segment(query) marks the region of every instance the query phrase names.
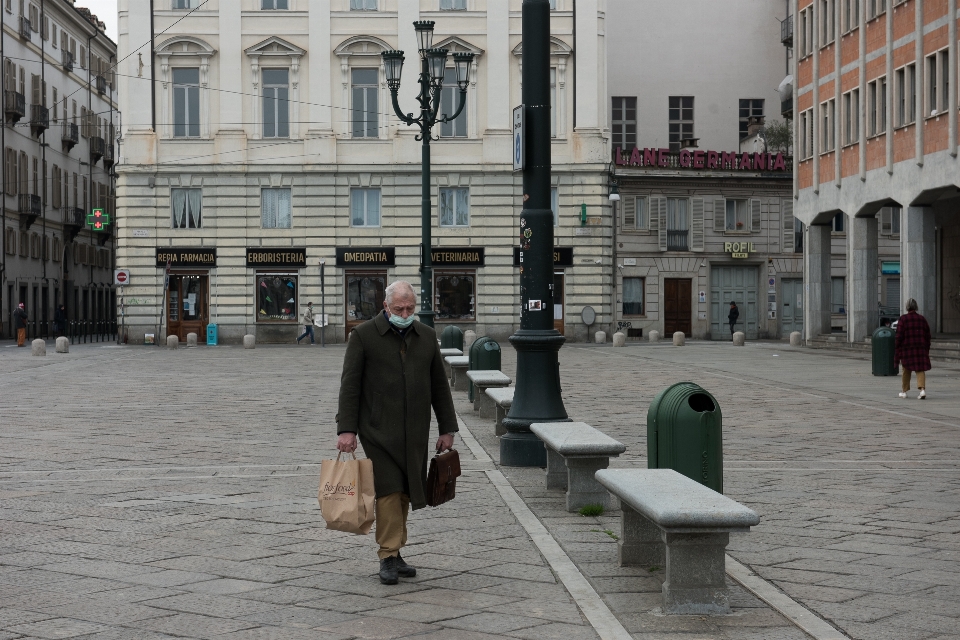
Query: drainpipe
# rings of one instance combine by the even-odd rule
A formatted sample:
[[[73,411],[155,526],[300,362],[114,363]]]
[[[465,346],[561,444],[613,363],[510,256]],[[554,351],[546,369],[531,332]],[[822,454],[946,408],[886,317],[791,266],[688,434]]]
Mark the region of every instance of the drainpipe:
[[[46,129],[40,134],[41,160],[40,169],[42,173],[40,186],[42,231],[43,239],[41,246],[41,252],[42,283],[47,281],[47,258],[44,254],[43,243],[47,242],[46,231],[46,188],[47,184],[46,165],[46,144],[45,139]],[[40,1],[40,21],[39,30],[41,34],[41,80],[40,87],[42,95],[40,101],[41,106],[45,106],[46,102],[45,71],[45,40],[43,36],[45,13],[45,0]],[[49,114],[47,123],[49,127]],[[34,310],[35,315],[39,310]]]
[[[0,226],[3,242],[3,249],[0,253],[1,260],[0,265],[0,335],[3,335],[3,293],[6,282],[6,217],[6,175],[8,170],[5,143],[6,121],[6,114],[3,112],[0,124],[0,153],[2,153],[2,194],[0,194],[0,208],[2,221]],[[5,33],[5,17],[3,10],[0,10],[0,74],[4,75],[0,81],[5,92],[6,70],[6,60],[4,55]]]
[[[156,133],[156,108],[155,85],[155,40],[154,17],[154,0],[150,0],[150,15],[151,45],[150,58],[151,102],[152,128]]]
[[[957,78],[957,22],[955,18],[957,11],[957,0],[948,0],[948,16],[952,16],[949,21],[948,34],[949,43],[948,52],[949,61],[948,66],[950,78]],[[958,117],[957,90],[948,92],[949,133],[949,143],[948,148],[951,156],[957,157],[957,135]]]

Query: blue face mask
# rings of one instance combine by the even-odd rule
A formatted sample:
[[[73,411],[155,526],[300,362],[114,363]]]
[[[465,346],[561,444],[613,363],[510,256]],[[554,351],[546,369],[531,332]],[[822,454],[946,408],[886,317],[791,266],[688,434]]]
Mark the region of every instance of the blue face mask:
[[[389,322],[396,327],[400,329],[404,329],[408,327],[413,323],[414,319],[414,315],[404,318],[398,315],[391,314],[389,318]]]

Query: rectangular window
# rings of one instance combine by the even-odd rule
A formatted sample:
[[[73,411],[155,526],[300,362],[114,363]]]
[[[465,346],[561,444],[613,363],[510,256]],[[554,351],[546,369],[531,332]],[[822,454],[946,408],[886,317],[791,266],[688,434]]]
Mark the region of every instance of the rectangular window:
[[[831,283],[831,312],[835,314],[845,314],[845,278],[841,277],[833,277]]]
[[[927,86],[926,115],[933,116],[946,112],[948,108],[949,84],[949,54],[948,50],[942,50],[927,57]]]
[[[53,108],[52,111],[52,121],[56,123],[59,119],[59,113],[58,92],[57,88],[53,86],[52,91]]]
[[[810,54],[810,41],[808,37],[808,32],[810,16],[810,8],[798,11],[797,46],[798,57],[802,59]]]
[[[869,135],[873,136],[886,131],[886,99],[887,95],[886,78],[882,77],[873,81],[868,84],[868,117]]]
[[[441,90],[441,98],[440,115],[452,116],[456,111],[460,101],[460,92],[457,82],[456,69],[447,67],[444,72],[443,86]],[[455,120],[441,124],[441,137],[467,137],[467,107],[465,103],[463,109]]]
[[[681,141],[694,137],[694,97],[669,96],[669,147],[671,151],[680,151]]]
[[[458,271],[435,271],[434,282],[436,320],[475,320],[476,280],[476,270],[462,270]]]
[[[843,12],[843,27],[845,33],[857,28],[859,25],[859,6],[860,0],[843,0],[842,10]]]
[[[820,0],[820,45],[821,47],[833,42],[835,35],[835,29],[834,0]]]
[[[258,273],[256,277],[257,305],[256,317],[258,322],[270,323],[270,322],[298,323],[298,276],[294,274],[268,274]]]
[[[469,188],[441,188],[439,196],[440,216],[440,227],[464,227],[469,226],[470,222],[469,213]]]
[[[687,198],[667,198],[667,250],[672,251],[684,251],[688,250],[688,237],[689,223],[687,215]]]
[[[844,232],[844,213],[837,213],[834,217],[832,223],[833,232],[840,233]]]
[[[895,79],[897,114],[896,112],[897,126],[905,126],[915,121],[916,115],[916,69],[915,64],[910,64],[895,71]]]
[[[291,200],[291,190],[287,188],[266,188],[261,190],[261,226],[265,229],[288,229],[292,227]]]
[[[886,0],[867,0],[867,15],[868,19],[872,19],[884,13],[886,9]]]
[[[202,228],[201,212],[202,208],[202,189],[195,189],[173,188],[171,192],[171,202],[172,224],[173,228],[185,229]]]
[[[199,116],[199,68],[173,68],[174,137],[199,137],[200,133]]]
[[[557,88],[556,84],[557,72],[556,68],[552,67],[550,69],[550,97],[551,119],[551,137],[554,138],[557,136]]]
[[[764,99],[739,99],[739,139],[741,140],[747,137],[748,133],[749,121],[750,117],[763,117],[764,113]]]
[[[835,114],[835,100],[832,99],[825,102],[820,105],[821,115],[821,147],[820,152],[825,153],[833,150],[835,143],[835,134],[834,130]]]
[[[800,158],[805,159],[813,156],[813,111],[809,109],[800,114],[800,129],[799,127],[800,138],[799,142],[800,148]]]
[[[378,68],[354,68],[351,75],[352,85],[352,137],[357,138],[379,138],[378,107]]]
[[[381,218],[381,193],[380,189],[372,188],[356,188],[351,190],[351,226],[356,227],[379,227]]]
[[[725,231],[750,231],[749,223],[748,202],[746,199],[727,199],[725,204],[726,210],[726,220]]]
[[[644,278],[634,277],[624,277],[623,282],[622,305],[622,316],[633,315],[638,316],[644,314],[643,296],[644,290]]]
[[[902,208],[899,206],[892,206],[891,209],[891,234],[899,236],[900,232],[901,224],[901,218]]]
[[[173,0],[173,9],[177,10],[180,9],[192,9],[196,8],[198,4],[201,0]]]
[[[849,145],[859,141],[859,89],[855,89],[843,95],[844,121],[844,130],[843,135],[845,144]]]
[[[350,11],[361,10],[368,10],[375,11],[377,8],[377,0],[350,0]]]
[[[559,202],[558,187],[551,187],[551,209],[553,213],[553,222],[555,228],[559,225]]]
[[[625,149],[637,146],[637,97],[612,97],[612,117],[611,121],[612,143],[613,147],[619,147]]]
[[[467,0],[440,0],[440,10],[467,10]]]
[[[794,217],[794,252],[802,254],[803,252],[803,224],[799,218]]]
[[[288,0],[261,0],[261,10],[289,10],[289,4]]]
[[[263,69],[263,138],[289,138],[289,94],[288,69]]]

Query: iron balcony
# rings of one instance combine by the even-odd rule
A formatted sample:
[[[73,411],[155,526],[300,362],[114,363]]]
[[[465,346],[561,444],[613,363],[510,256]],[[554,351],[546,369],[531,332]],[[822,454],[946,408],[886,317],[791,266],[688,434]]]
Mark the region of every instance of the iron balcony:
[[[29,229],[32,224],[41,213],[41,200],[40,196],[31,194],[20,194],[18,200],[19,207],[18,207],[24,229]]]
[[[48,129],[50,124],[49,119],[49,109],[43,105],[37,104],[31,104],[31,129],[35,135],[39,135]]]
[[[77,207],[67,206],[61,207],[62,215],[62,221],[67,242],[72,242],[85,226],[85,213],[83,209]]]
[[[19,25],[20,36],[25,39],[28,40],[32,39],[32,34],[33,30],[29,18],[26,16],[20,16]]]
[[[688,230],[671,230],[667,229],[667,251],[688,251]]]
[[[24,117],[26,112],[25,107],[25,98],[23,94],[13,90],[4,90],[4,111],[7,118],[15,123]]]
[[[793,46],[794,29],[793,16],[791,15],[781,22],[781,43],[788,48]]]
[[[105,152],[105,143],[103,138],[96,136],[91,136],[89,139],[90,147],[91,163],[94,164],[104,156]]]
[[[64,151],[68,152],[79,142],[79,130],[77,125],[69,122],[64,122],[62,128],[62,133],[61,138]]]
[[[96,85],[98,93],[102,95],[102,94],[106,93],[107,85],[106,77],[102,75],[96,75]]]
[[[74,56],[70,51],[62,50],[62,64],[65,71],[73,71],[74,67]]]

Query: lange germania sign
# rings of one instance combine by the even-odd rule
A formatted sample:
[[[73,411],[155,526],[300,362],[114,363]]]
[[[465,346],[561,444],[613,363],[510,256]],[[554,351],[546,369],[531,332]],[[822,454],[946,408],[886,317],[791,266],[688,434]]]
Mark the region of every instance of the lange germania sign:
[[[617,146],[614,150],[614,163],[619,166],[703,169],[785,172],[788,170],[784,154],[780,152],[773,154],[767,153],[731,152],[694,149],[682,149],[677,153],[665,148],[642,148],[634,147],[631,151]]]

